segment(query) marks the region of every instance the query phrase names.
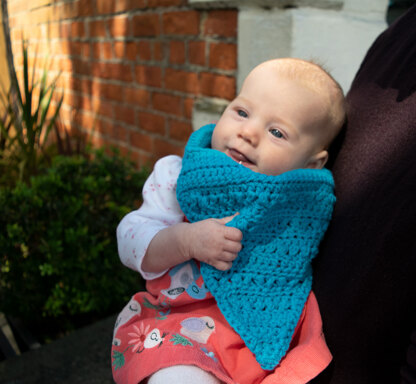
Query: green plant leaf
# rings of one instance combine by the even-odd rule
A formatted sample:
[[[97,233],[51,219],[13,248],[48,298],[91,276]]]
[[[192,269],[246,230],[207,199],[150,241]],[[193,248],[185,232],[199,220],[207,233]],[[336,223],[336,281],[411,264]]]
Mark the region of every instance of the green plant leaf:
[[[56,108],[54,114],[50,120],[50,121],[46,129],[44,140],[47,141],[47,139],[51,130],[54,125],[56,120],[57,120],[59,113],[60,110],[63,102],[64,96],[62,95],[59,100]],[[49,109],[49,104],[48,107]]]
[[[32,79],[29,78],[28,44],[24,39],[22,45],[23,67],[22,73],[23,77],[20,84],[15,73],[11,82],[16,85],[16,97],[14,101],[11,92],[6,92],[2,89],[1,103],[5,104],[8,116],[0,129],[0,156],[9,160],[11,166],[5,171],[9,178],[15,177],[15,182],[20,181],[29,182],[32,176],[38,174],[41,166],[49,161],[48,138],[51,130],[58,118],[63,100],[63,95],[58,99],[57,106],[52,114],[50,107],[56,91],[56,86],[60,73],[52,80],[48,82],[48,60],[45,60],[44,69],[40,80],[36,80],[37,53],[31,72]],[[34,94],[39,95],[36,104],[32,103]],[[0,180],[4,180],[6,176],[0,176]],[[4,124],[7,119],[8,125]],[[13,126],[14,130],[9,127]]]
[[[136,208],[143,184],[148,174],[135,169],[129,161],[118,155],[109,156],[103,153],[96,156],[93,152],[89,158],[81,156],[67,157],[60,156],[54,157],[51,166],[32,178],[30,184],[19,183],[13,188],[0,187],[0,205],[2,209],[0,225],[6,231],[0,231],[0,265],[8,267],[0,268],[0,311],[38,323],[55,318],[60,327],[66,327],[73,318],[88,316],[96,319],[119,311],[120,301],[127,300],[133,292],[144,288],[144,282],[137,274],[123,267],[116,256],[117,246],[114,232],[117,225],[126,212]],[[167,309],[161,305],[159,309]]]

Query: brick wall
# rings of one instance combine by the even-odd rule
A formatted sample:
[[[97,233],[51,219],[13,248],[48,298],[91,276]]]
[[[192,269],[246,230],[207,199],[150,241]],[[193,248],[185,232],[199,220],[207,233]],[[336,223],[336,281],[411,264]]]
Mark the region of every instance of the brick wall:
[[[198,98],[220,98],[228,100],[234,98],[236,85],[236,56],[237,10],[198,10],[189,6],[185,0],[9,0],[9,15],[13,48],[17,70],[21,69],[21,36],[29,39],[33,62],[33,54],[37,49],[39,57],[45,57],[48,51],[53,58],[52,67],[54,75],[62,71],[59,84],[64,96],[61,119],[65,126],[73,131],[78,129],[88,134],[95,146],[118,146],[124,152],[130,152],[139,166],[168,154],[181,154],[185,143],[192,130],[191,124],[193,105]]]

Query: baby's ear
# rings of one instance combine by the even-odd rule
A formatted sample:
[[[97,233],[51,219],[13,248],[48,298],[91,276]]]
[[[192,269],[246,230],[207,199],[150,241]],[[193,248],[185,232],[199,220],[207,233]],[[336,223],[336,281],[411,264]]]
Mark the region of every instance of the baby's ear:
[[[307,164],[307,168],[314,169],[322,169],[326,163],[328,159],[328,153],[326,150],[322,150],[310,158]]]

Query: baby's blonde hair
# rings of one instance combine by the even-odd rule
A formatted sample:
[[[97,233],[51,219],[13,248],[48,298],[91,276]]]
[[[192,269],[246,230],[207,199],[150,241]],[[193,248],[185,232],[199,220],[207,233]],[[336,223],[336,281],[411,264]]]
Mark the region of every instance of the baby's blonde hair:
[[[312,61],[308,61],[296,58],[282,58],[269,61],[259,65],[273,65],[279,73],[292,80],[294,80],[323,97],[327,105],[328,113],[328,124],[322,128],[323,143],[325,148],[327,148],[340,131],[346,120],[346,107],[344,94],[342,89],[338,82],[331,76],[329,72],[320,65]]]

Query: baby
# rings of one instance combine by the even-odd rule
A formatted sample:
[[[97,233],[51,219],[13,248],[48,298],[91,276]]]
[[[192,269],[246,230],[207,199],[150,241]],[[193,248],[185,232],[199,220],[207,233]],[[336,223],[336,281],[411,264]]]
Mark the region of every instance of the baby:
[[[234,383],[287,382],[295,377],[307,382],[325,368],[331,358],[321,333],[321,321],[316,301],[311,290],[311,263],[329,221],[334,201],[332,176],[323,168],[328,158],[327,148],[340,130],[345,119],[344,97],[341,89],[331,76],[316,64],[297,59],[276,59],[259,64],[247,77],[238,96],[226,109],[217,124],[205,126],[192,135],[185,150],[184,158],[169,156],[158,161],[143,190],[143,206],[122,219],[117,231],[120,258],[124,264],[140,272],[147,281],[147,291],[135,294],[118,318],[114,333],[113,360],[113,376],[117,383],[185,383],[189,382],[212,383]]]

